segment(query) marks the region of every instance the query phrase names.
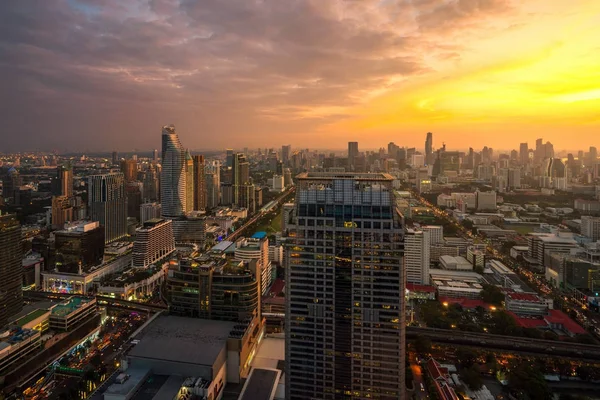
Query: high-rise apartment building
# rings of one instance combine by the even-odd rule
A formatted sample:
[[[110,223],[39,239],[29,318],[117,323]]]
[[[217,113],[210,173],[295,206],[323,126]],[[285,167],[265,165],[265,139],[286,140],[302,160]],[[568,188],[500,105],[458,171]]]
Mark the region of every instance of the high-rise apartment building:
[[[163,126],[162,133],[162,166],[160,187],[162,210],[163,216],[168,217],[176,217],[184,215],[186,208],[186,185],[185,162],[185,151],[183,148],[173,125]]]
[[[21,241],[21,226],[17,219],[15,214],[0,215],[0,326],[4,326],[7,323],[9,318],[21,311],[23,306],[22,288],[23,278],[23,268],[22,264],[23,256],[23,251]]]
[[[71,203],[71,198],[64,196],[53,196],[51,205],[52,209],[52,226],[56,229],[62,229],[65,223],[68,222],[73,221],[73,213],[74,209]]]
[[[185,213],[190,212],[194,210],[194,198],[195,194],[194,179],[194,162],[190,152],[186,150],[185,155],[185,199],[186,197]]]
[[[137,166],[137,161],[134,159],[127,159],[125,160],[121,160],[120,165],[120,170],[124,175],[126,182],[133,182],[137,180],[137,175],[138,171]]]
[[[107,174],[91,175],[88,178],[88,204],[89,216],[92,221],[97,221],[104,227],[105,233],[105,242],[108,243],[118,240],[126,236],[127,232],[127,204],[125,189],[125,181],[122,173],[111,173]]]
[[[431,245],[430,240],[430,232],[425,230],[411,229],[407,229],[405,237],[405,254],[406,281],[411,283],[429,285],[430,249]]]
[[[271,261],[269,259],[269,241],[264,232],[260,232],[250,238],[245,238],[236,242],[235,259],[246,262],[251,266],[250,269],[256,272],[257,277],[260,276],[261,282],[261,294],[265,295],[271,286],[273,280],[272,267]]]
[[[205,179],[207,191],[207,208],[210,209],[217,207],[220,203],[220,198],[221,198],[219,173],[210,172],[205,174]]]
[[[236,205],[241,206],[241,187],[249,183],[249,164],[245,157],[242,153],[238,153],[233,155],[232,175],[233,193],[233,204]]]
[[[429,232],[430,238],[430,243],[431,245],[444,243],[443,226],[435,225],[424,225],[419,228],[423,231],[425,231]]]
[[[394,178],[387,174],[316,173],[301,173],[296,180],[296,201],[292,224],[288,225],[286,279],[286,399],[335,399],[342,398],[396,400],[405,398],[405,276],[403,262],[404,231],[403,216],[397,211],[392,184]]]
[[[157,163],[159,160],[158,150],[156,149],[154,149],[153,152],[153,163]]]
[[[145,268],[155,263],[163,260],[168,256],[175,251],[175,243],[173,233],[172,221],[158,218],[145,221],[142,227],[136,230],[136,237],[132,252],[132,266],[135,268]]]
[[[113,151],[112,154],[112,165],[118,165],[119,158],[118,157],[118,153],[117,151]]]
[[[194,197],[194,210],[198,211],[206,209],[207,205],[207,190],[205,176],[205,161],[203,155],[193,155],[193,167]]]
[[[234,153],[233,149],[226,149],[226,162],[225,166],[231,168],[229,167],[233,167],[233,161],[234,163],[233,157],[234,159]]]

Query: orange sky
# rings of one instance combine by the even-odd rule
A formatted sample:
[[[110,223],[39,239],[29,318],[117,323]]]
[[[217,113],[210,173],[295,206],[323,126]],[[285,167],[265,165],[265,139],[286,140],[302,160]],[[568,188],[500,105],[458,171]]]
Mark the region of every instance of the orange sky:
[[[421,146],[427,131],[434,131],[435,145],[439,147],[444,140],[450,147],[489,146],[505,149],[517,148],[520,142],[529,141],[531,148],[537,136],[553,142],[558,149],[578,149],[600,144],[600,1],[564,1],[528,0],[513,4],[514,8],[509,12],[493,17],[476,29],[461,31],[461,26],[446,34],[445,45],[464,45],[455,58],[443,59],[432,57],[429,66],[433,69],[416,77],[410,77],[400,87],[390,89],[352,109],[353,118],[324,127],[322,132],[331,132],[334,136],[343,135],[358,140],[366,146],[380,146],[387,140]]]

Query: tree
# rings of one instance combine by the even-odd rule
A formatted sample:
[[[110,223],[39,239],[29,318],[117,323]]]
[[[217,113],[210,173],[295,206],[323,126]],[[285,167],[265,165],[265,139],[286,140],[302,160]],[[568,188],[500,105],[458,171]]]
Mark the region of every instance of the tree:
[[[479,390],[483,385],[483,381],[481,373],[478,366],[475,364],[471,366],[462,370],[461,371],[460,376],[462,380],[470,389],[475,390]]]
[[[481,292],[481,296],[484,302],[498,306],[501,306],[505,298],[505,296],[501,290],[497,287],[493,285],[485,284]]]
[[[533,400],[544,400],[552,398],[552,393],[545,380],[541,371],[526,361],[521,360],[512,362],[509,370],[508,379],[509,383],[508,386],[511,391],[522,398]]]
[[[431,352],[432,345],[431,341],[428,337],[421,335],[419,335],[416,340],[415,343],[415,348],[418,354],[430,354]]]
[[[497,311],[492,314],[491,324],[492,326],[491,333],[503,335],[514,335],[521,336],[522,333],[516,323],[514,319],[511,315],[504,311]]]
[[[456,353],[456,356],[460,365],[464,367],[464,368],[468,368],[474,365],[476,361],[477,357],[476,353],[470,349],[466,348],[459,348]]]

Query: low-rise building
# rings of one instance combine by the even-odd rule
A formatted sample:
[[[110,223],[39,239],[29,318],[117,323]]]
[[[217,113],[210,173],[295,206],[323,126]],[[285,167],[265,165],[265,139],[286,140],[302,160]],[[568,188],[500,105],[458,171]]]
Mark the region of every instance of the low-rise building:
[[[546,315],[549,309],[552,309],[553,302],[552,299],[546,299],[531,293],[516,293],[507,293],[505,299],[505,307],[507,311],[511,311],[517,315],[530,316],[539,316]]]
[[[31,354],[39,349],[41,345],[40,339],[42,334],[39,330],[23,328],[18,326],[9,326],[0,331],[0,376],[4,376],[13,367],[27,358]]]
[[[448,270],[454,270],[465,271],[472,270],[473,266],[468,260],[461,256],[454,257],[445,255],[440,257],[440,265],[443,269]]]
[[[437,269],[430,269],[430,280],[433,286],[435,287],[439,297],[456,298],[479,299],[483,288],[482,284],[487,282],[481,275],[471,271],[456,271]]]
[[[72,297],[58,304],[51,309],[51,313],[49,319],[49,325],[51,329],[62,331],[66,331],[70,330],[97,313],[97,306],[95,298]]]

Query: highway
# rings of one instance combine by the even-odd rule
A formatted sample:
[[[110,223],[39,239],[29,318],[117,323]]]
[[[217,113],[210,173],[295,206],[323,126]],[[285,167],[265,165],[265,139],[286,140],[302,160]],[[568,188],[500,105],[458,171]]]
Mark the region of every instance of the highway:
[[[567,357],[579,360],[600,361],[600,346],[594,345],[543,340],[537,339],[514,337],[482,333],[465,332],[463,331],[415,327],[406,327],[406,339],[414,339],[420,336],[426,336],[433,342],[451,344],[457,344],[490,349],[508,350],[515,353],[526,353],[543,354],[548,356]]]
[[[290,189],[284,192],[274,200],[270,203],[274,203],[268,210],[262,209],[257,213],[249,219],[240,227],[233,232],[225,238],[225,240],[234,241],[240,236],[244,233],[247,228],[259,220],[267,214],[271,212],[276,208],[280,206],[287,197],[294,193],[296,187],[292,186]]]

